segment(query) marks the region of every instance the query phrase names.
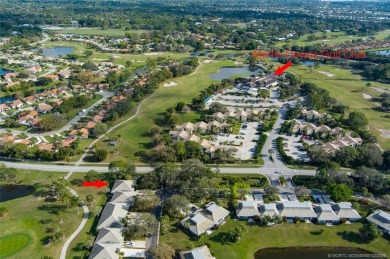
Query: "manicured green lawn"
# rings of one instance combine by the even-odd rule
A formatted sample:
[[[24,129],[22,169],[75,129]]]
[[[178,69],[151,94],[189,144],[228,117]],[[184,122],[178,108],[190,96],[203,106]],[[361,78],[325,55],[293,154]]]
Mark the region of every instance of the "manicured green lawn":
[[[280,47],[286,44],[288,44],[301,46],[319,44],[317,43],[330,45],[354,40],[361,38],[366,38],[368,37],[360,36],[351,36],[347,35],[346,36],[344,32],[326,32],[327,38],[313,41],[308,41],[307,38],[309,34],[304,35],[299,38],[300,39],[295,39],[289,40],[285,42],[279,42],[274,45]],[[390,30],[386,30],[378,32],[374,36],[375,38],[379,40],[383,40],[384,39],[390,35]],[[313,34],[317,36],[321,36],[324,34],[321,32],[320,32]]]
[[[77,227],[81,221],[82,217],[81,208],[79,214],[76,208],[68,208],[60,202],[49,202],[44,199],[42,195],[52,181],[64,176],[65,173],[34,171],[29,170],[30,174],[26,174],[22,171],[19,171],[15,180],[1,181],[0,184],[19,184],[35,186],[36,192],[27,196],[7,201],[0,204],[8,209],[6,216],[0,219],[0,248],[1,246],[0,258],[4,258],[8,255],[12,258],[40,258],[46,255],[50,256],[54,258],[59,258],[61,249],[64,243]],[[65,236],[64,238],[48,245],[44,245],[44,240],[54,233],[49,233],[52,229],[58,229],[64,232]],[[13,243],[14,247],[7,245],[9,242]],[[56,214],[57,211],[62,211],[61,215]],[[12,235],[21,234],[16,236],[12,237]],[[63,223],[60,223],[62,217]],[[10,237],[11,241],[7,238]]]
[[[0,238],[0,258],[6,258],[19,252],[29,245],[31,243],[32,239],[30,235],[26,233],[17,233],[19,234],[14,234],[10,235]]]
[[[236,123],[235,125],[234,123],[233,132],[232,134],[238,135],[241,128],[241,123]]]
[[[216,258],[225,258],[234,259],[253,258],[253,254],[260,249],[270,247],[320,246],[335,246],[360,247],[378,253],[384,253],[389,254],[390,251],[389,240],[382,238],[377,239],[369,244],[361,243],[358,238],[357,233],[362,224],[361,223],[345,224],[337,226],[329,227],[318,225],[302,223],[294,224],[289,224],[285,223],[271,227],[260,227],[256,225],[247,225],[246,222],[229,219],[224,225],[210,235],[202,237],[199,241],[195,241],[181,230],[172,227],[166,236],[160,236],[160,242],[168,243],[176,249],[183,250],[188,250],[186,247],[188,243],[192,243],[195,247],[207,244],[209,246],[212,253]],[[230,242],[228,233],[230,229],[240,224],[248,226],[248,232],[239,244]],[[319,231],[323,228],[326,231],[321,235]]]
[[[109,151],[115,149],[120,154],[110,153],[106,162],[123,158],[128,158],[136,162],[144,162],[147,158],[148,154],[145,148],[149,148],[150,138],[147,134],[151,128],[163,118],[163,113],[167,108],[176,106],[179,101],[183,101],[189,104],[193,98],[198,96],[199,92],[207,87],[215,81],[208,78],[208,75],[218,70],[218,68],[234,64],[232,61],[220,61],[213,63],[202,63],[196,73],[183,77],[173,79],[178,85],[171,87],[160,87],[155,95],[148,100],[141,108],[138,116],[128,123],[119,127],[108,134],[108,137],[122,135],[121,140],[116,147],[109,147],[107,142],[101,141],[97,144]],[[167,80],[172,82],[172,79]]]

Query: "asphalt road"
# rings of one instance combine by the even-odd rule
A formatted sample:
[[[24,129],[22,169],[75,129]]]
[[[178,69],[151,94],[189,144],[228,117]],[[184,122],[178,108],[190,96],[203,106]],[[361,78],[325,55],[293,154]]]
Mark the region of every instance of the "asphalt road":
[[[80,166],[76,167],[73,165],[44,164],[35,164],[15,162],[9,162],[1,161],[5,166],[19,169],[30,170],[38,170],[54,172],[87,172],[91,170],[94,170],[98,172],[108,172],[108,166]],[[253,168],[248,168],[226,167],[219,167],[220,173],[227,174],[257,174],[281,176],[280,174],[275,174],[275,171],[279,170],[283,170],[285,176],[300,175],[315,175],[316,171],[314,170],[296,170],[290,169],[286,167],[281,168],[279,167],[269,167]],[[153,167],[136,167],[136,171],[139,173],[145,173],[153,170]]]

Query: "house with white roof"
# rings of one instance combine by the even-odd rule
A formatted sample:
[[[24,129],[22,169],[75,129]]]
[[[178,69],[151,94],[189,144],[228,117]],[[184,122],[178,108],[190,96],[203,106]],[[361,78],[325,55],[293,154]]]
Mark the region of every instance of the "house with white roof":
[[[275,203],[271,203],[269,204],[264,204],[260,205],[259,212],[260,210],[261,217],[265,216],[269,216],[272,217],[276,215],[277,217],[280,213],[277,208]]]
[[[241,201],[236,208],[236,212],[237,218],[242,219],[246,219],[251,218],[255,216],[260,216],[259,208],[258,207],[258,203],[253,201]]]
[[[112,193],[119,191],[134,191],[134,189],[133,187],[135,183],[135,181],[131,180],[116,180],[111,190],[111,194]]]
[[[185,227],[187,221],[189,224],[189,230],[193,235],[199,236],[209,230],[214,226],[224,224],[224,220],[230,213],[229,211],[217,205],[213,202],[208,203],[205,208],[205,209],[197,211],[190,216],[186,218],[181,221],[181,225]]]
[[[361,217],[358,212],[354,209],[353,208],[351,203],[349,202],[341,202],[333,205],[332,207],[335,212],[336,215],[342,219],[346,219],[350,221],[357,221],[361,219]]]
[[[320,204],[320,205],[314,208],[318,216],[317,215],[318,222],[325,223],[336,223],[340,222],[340,217],[336,215],[332,208],[330,204]]]
[[[200,247],[198,247],[190,251],[186,251],[180,252],[180,258],[183,259],[214,259],[216,258],[212,256],[210,251],[206,245]]]
[[[377,225],[378,229],[379,229],[384,233],[390,234],[390,214],[385,212],[381,210],[376,210],[374,213],[370,214],[367,218],[368,221],[372,222]]]
[[[98,229],[111,227],[116,224],[120,224],[121,219],[126,217],[129,208],[127,204],[125,203],[119,203],[107,202],[101,214],[97,227]]]
[[[293,219],[297,217],[298,218],[302,220],[311,220],[315,218],[317,218],[317,214],[313,211],[312,203],[307,201],[303,202],[295,201],[286,201],[286,202],[279,204],[281,212],[280,215],[281,217],[285,217],[288,219]]]

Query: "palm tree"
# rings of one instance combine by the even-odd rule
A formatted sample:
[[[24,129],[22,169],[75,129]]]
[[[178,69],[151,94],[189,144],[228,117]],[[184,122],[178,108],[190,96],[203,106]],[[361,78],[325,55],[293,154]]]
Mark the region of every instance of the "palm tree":
[[[93,194],[88,194],[86,197],[87,202],[89,202],[91,207],[93,207],[93,205],[92,205],[95,198],[94,198]]]

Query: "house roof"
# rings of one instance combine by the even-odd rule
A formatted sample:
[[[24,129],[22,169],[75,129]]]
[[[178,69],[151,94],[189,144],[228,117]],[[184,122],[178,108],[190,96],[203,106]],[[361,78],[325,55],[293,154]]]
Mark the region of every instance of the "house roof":
[[[190,251],[186,251],[180,252],[180,255],[181,259],[212,259],[214,258],[211,254],[207,246],[205,244],[204,246],[198,247]]]
[[[261,216],[265,216],[266,215],[270,216],[279,215],[279,212],[276,206],[276,204],[272,203],[270,204],[262,204],[259,209]]]
[[[340,219],[335,213],[332,209],[331,205],[327,204],[320,204],[318,208],[318,217],[317,217],[319,221],[339,221]]]
[[[117,228],[101,228],[96,238],[95,243],[115,243],[122,244],[124,240],[121,233],[121,229]]]
[[[223,219],[230,214],[230,212],[224,208],[219,206],[214,203],[210,203],[210,205],[205,208],[207,209],[203,210],[203,212],[204,214],[211,219],[216,223]]]
[[[112,193],[119,191],[134,191],[133,184],[134,186],[135,182],[131,180],[116,180],[111,190],[111,194]]]
[[[385,212],[381,210],[376,210],[374,213],[370,214],[367,218],[369,221],[374,223],[384,229],[388,232],[390,233],[390,214]]]
[[[0,110],[8,109],[12,109],[10,107],[4,104],[0,104]]]
[[[49,111],[53,109],[53,108],[52,106],[48,104],[42,103],[43,104],[39,104],[37,108],[38,110],[43,111]]]
[[[138,192],[122,191],[118,191],[114,192],[111,198],[110,202],[117,203],[127,203],[131,201],[133,201],[133,197],[138,194]]]
[[[291,217],[299,217],[303,218],[312,217],[317,217],[317,215],[314,211],[311,203],[309,202],[289,201],[282,203],[282,210],[280,216]]]
[[[99,244],[95,243],[95,244],[93,247],[89,256],[89,259],[119,259],[119,254],[115,253],[118,248],[120,248],[120,246],[119,245],[114,243],[112,244]]]
[[[200,235],[215,224],[212,220],[206,217],[202,214],[200,213],[198,213],[187,221],[190,223],[190,226],[189,230],[196,235]]]
[[[341,218],[354,219],[360,219],[361,217],[356,210],[354,210],[351,203],[349,202],[341,202],[334,205],[334,208],[337,216]]]
[[[120,219],[125,217],[127,214],[128,210],[128,206],[124,203],[117,203],[107,202],[105,206],[103,212],[102,212],[98,223],[97,226],[98,229],[103,228],[112,227],[110,226],[114,223],[119,222]]]
[[[252,201],[243,201],[239,203],[236,209],[236,213],[237,217],[251,217],[256,215],[260,216],[260,214],[257,203]]]

